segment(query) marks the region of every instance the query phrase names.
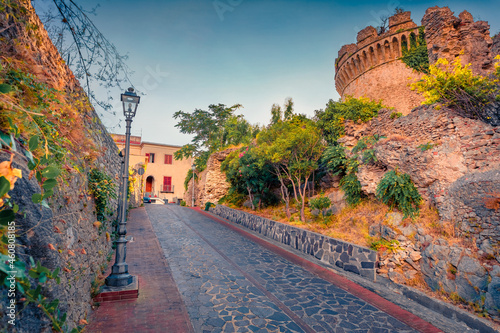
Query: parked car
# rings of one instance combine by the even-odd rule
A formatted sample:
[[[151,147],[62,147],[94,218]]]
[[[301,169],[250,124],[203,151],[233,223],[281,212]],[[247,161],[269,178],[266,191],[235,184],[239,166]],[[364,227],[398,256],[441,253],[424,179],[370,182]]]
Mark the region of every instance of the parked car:
[[[143,200],[144,203],[151,203],[150,199],[152,198],[149,197],[144,197]]]

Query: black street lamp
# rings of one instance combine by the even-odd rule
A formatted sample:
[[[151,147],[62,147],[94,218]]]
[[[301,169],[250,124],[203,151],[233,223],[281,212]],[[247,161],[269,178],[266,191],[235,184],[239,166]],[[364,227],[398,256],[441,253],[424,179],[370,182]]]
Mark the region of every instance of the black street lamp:
[[[194,163],[192,165],[192,180],[193,178],[192,187],[192,207],[196,206],[195,205],[195,192],[194,194],[195,188],[195,171],[196,167]]]
[[[125,261],[126,257],[126,245],[127,241],[126,237],[126,217],[127,199],[128,179],[130,144],[130,133],[132,118],[135,116],[140,97],[135,93],[133,88],[128,88],[128,91],[121,95],[121,100],[123,104],[123,110],[126,121],[126,132],[124,164],[122,170],[122,180],[121,184],[122,188],[119,206],[119,217],[118,232],[119,238],[116,242],[116,249],[115,262],[112,268],[112,273],[105,279],[106,286],[113,287],[122,287],[130,285],[134,282],[135,277],[128,273],[128,265]]]

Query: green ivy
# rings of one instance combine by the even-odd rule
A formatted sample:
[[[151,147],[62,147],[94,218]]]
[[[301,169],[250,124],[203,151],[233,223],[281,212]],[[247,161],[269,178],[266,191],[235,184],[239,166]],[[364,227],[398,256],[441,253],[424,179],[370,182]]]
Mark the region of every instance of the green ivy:
[[[98,169],[94,168],[89,172],[88,177],[88,185],[89,191],[94,197],[96,207],[96,211],[97,219],[102,222],[106,221],[106,216],[112,213],[109,208],[109,203],[110,199],[117,199],[115,185],[111,177]]]
[[[184,181],[184,185],[185,191],[187,191],[189,183],[192,182],[193,176],[193,170],[191,169],[189,169],[187,173],[186,177]],[[198,181],[198,176],[195,172],[194,174],[194,177],[195,181]]]
[[[418,40],[414,33],[410,34],[410,46],[409,50],[406,40],[401,43],[402,51],[402,56],[401,60],[408,66],[418,72],[427,73],[429,72],[429,60],[427,48],[427,44],[425,38],[425,31],[424,27],[419,27],[419,31]]]
[[[409,217],[413,218],[417,216],[419,212],[419,206],[422,200],[422,199],[408,174],[400,173],[396,170],[391,170],[386,173],[380,182],[377,187],[376,194],[377,198],[385,204],[389,205],[391,208],[396,207],[404,213],[404,218]]]

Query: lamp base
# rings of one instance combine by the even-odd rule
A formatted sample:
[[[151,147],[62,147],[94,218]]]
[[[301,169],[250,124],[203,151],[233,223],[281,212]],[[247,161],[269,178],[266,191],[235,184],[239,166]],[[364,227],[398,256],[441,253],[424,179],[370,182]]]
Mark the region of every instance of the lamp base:
[[[139,285],[137,276],[130,275],[133,281],[129,284],[124,286],[112,286],[106,285],[100,288],[100,292],[94,299],[95,302],[106,302],[126,300],[134,299],[138,298],[139,290]]]
[[[105,279],[105,282],[106,286],[111,287],[125,287],[133,283],[134,277],[128,273],[123,273],[119,274],[112,274]]]

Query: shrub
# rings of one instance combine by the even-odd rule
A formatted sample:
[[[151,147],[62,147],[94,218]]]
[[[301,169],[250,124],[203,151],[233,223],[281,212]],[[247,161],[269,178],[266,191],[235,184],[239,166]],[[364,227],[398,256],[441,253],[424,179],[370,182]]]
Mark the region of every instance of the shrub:
[[[337,139],[345,135],[344,126],[345,120],[359,121],[366,122],[370,120],[378,114],[378,111],[384,107],[380,101],[376,102],[364,97],[357,99],[347,95],[345,102],[336,102],[332,100],[329,101],[325,110],[316,111],[317,126],[322,129],[324,137],[328,144],[332,145],[335,144]]]
[[[355,205],[359,203],[361,199],[361,184],[357,178],[356,173],[358,169],[359,162],[355,158],[347,159],[346,168],[347,175],[341,179],[340,184],[341,189],[343,190],[346,196],[346,200],[349,205]]]
[[[353,155],[359,153],[357,152],[362,152],[362,163],[373,163],[379,161],[376,157],[374,148],[367,149],[372,146],[381,139],[385,138],[385,136],[381,136],[376,134],[372,136],[367,136],[360,139],[352,150]]]
[[[322,194],[322,195],[312,199],[309,202],[311,208],[320,210],[324,218],[326,210],[331,207],[331,202],[329,198],[324,196],[324,194]]]
[[[470,69],[470,64],[462,66],[460,57],[457,57],[451,65],[446,59],[439,59],[435,65],[430,65],[429,74],[423,76],[421,80],[412,84],[412,90],[416,90],[423,95],[425,99],[423,104],[433,104],[439,102],[456,110],[467,117],[473,118],[477,118],[485,120],[484,107],[489,103],[495,100],[499,93],[498,79],[494,80],[480,75],[474,75]],[[496,64],[496,73],[500,76],[500,67]]]
[[[186,201],[182,200],[181,201],[180,205],[184,207],[186,206]]]
[[[396,119],[401,117],[404,115],[400,112],[393,112],[392,114],[391,112],[390,119]]]
[[[333,145],[326,148],[321,159],[321,163],[327,167],[334,175],[338,175],[343,176],[345,172],[347,160],[344,147],[341,145]]]
[[[367,149],[363,151],[362,160],[364,164],[374,163],[378,161],[378,160],[375,154],[375,150],[373,149]]]
[[[419,206],[422,200],[409,175],[400,173],[396,170],[391,170],[386,173],[380,182],[377,187],[376,194],[377,198],[385,204],[389,205],[391,208],[396,207],[404,213],[404,218],[409,217],[413,218],[417,216],[419,211]]]
[[[417,147],[417,148],[421,149],[422,152],[426,151],[433,148],[434,147],[438,145],[436,144],[431,143],[433,142],[427,142],[426,144],[422,144]]]
[[[371,242],[369,247],[373,250],[376,251],[382,250],[382,251],[386,250],[390,251],[394,253],[400,248],[399,243],[399,241],[395,240],[388,241],[384,239],[381,239]]]
[[[355,173],[351,173],[342,178],[340,182],[340,187],[344,192],[346,196],[346,200],[349,205],[355,205],[359,203],[361,199],[361,185]]]

